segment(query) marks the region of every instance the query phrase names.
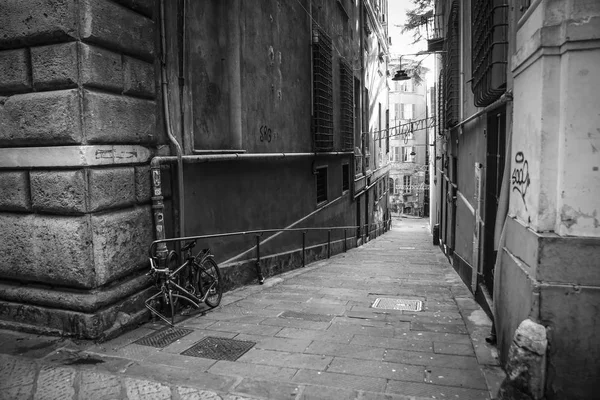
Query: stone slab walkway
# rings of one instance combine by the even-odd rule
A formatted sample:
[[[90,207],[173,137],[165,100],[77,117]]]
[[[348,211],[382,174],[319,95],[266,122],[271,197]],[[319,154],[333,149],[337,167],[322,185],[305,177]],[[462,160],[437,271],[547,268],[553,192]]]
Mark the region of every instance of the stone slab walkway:
[[[424,219],[395,219],[391,231],[358,248],[295,271],[271,278],[262,286],[249,286],[225,293],[220,308],[198,312],[177,324],[178,330],[186,334],[165,347],[153,347],[133,342],[169,328],[163,323],[150,322],[111,341],[99,344],[4,331],[0,331],[0,399],[185,399],[295,399],[364,399],[383,400],[460,399],[477,400],[490,399],[504,376],[496,358],[496,350],[484,342],[492,324],[438,248],[433,245]],[[235,361],[219,360],[180,354],[208,336],[250,342],[251,348]],[[422,311],[404,311],[371,307],[378,297],[383,302],[407,304],[409,299],[422,301]]]

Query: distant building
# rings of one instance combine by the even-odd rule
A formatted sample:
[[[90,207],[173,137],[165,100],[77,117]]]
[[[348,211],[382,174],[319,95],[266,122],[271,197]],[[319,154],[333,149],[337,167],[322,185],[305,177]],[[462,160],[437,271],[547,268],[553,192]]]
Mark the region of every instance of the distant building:
[[[391,164],[389,185],[394,187],[390,190],[391,208],[394,212],[418,216],[429,216],[429,207],[425,204],[429,189],[428,184],[428,153],[427,142],[429,133],[427,125],[422,123],[428,116],[426,81],[417,84],[414,78],[402,81],[395,81],[391,79],[395,74],[391,74],[389,81],[390,87],[390,152],[389,156]],[[391,61],[389,70],[394,71],[401,68],[399,64],[400,60],[396,58]],[[414,121],[421,121],[420,125],[409,126]],[[412,61],[405,57],[403,63]]]
[[[0,245],[0,326],[9,328],[90,338],[112,335],[148,317],[142,302],[149,296],[148,247],[155,238],[292,227],[360,226],[360,230],[347,229],[347,247],[355,246],[384,232],[387,215],[388,144],[378,134],[387,124],[387,1],[318,0],[266,1],[214,0],[181,2],[162,0],[24,1],[0,0]],[[231,287],[256,280],[256,236],[238,236],[201,241],[199,248],[210,246],[223,269],[225,285]],[[263,274],[268,276],[301,266],[302,233],[279,233],[260,237]],[[327,256],[327,231],[306,233],[306,262]],[[343,251],[345,232],[338,230],[331,233],[331,254]]]

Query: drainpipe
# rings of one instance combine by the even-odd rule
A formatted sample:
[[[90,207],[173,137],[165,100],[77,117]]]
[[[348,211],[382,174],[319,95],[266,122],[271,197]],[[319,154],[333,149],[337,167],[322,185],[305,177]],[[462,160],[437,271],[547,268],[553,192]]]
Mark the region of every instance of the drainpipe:
[[[241,46],[240,23],[240,0],[231,0],[231,7],[227,10],[229,31],[229,37],[227,49],[228,62],[227,65],[227,71],[229,82],[229,114],[230,130],[232,137],[232,144],[234,149],[242,149],[242,105],[241,82],[241,57],[240,52]]]
[[[361,105],[359,118],[360,136],[362,155],[362,172],[365,177],[367,168],[366,163],[366,154],[365,141],[363,135],[368,134],[368,129],[364,130],[364,122],[363,118],[365,110],[364,97],[365,75],[364,45],[364,17],[365,19],[364,10],[364,4],[361,0],[359,4],[359,33],[360,63],[360,77],[359,104]]]
[[[161,41],[161,77],[162,99],[166,133],[171,143],[175,149],[178,163],[177,168],[177,174],[179,205],[179,231],[181,236],[185,236],[184,223],[185,217],[184,206],[183,171],[182,150],[179,143],[173,134],[171,122],[168,95],[168,82],[166,68],[166,22],[164,0],[160,0],[160,17],[161,27],[160,31]],[[153,159],[151,164],[153,187],[153,204],[156,234],[157,239],[164,238],[164,217],[162,199],[162,195],[160,187],[160,164]],[[159,256],[159,261],[166,259],[166,245],[157,249]]]

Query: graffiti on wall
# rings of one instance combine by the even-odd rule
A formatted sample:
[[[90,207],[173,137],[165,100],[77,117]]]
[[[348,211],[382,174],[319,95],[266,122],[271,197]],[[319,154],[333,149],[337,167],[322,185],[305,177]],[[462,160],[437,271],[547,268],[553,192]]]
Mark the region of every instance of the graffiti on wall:
[[[259,129],[259,138],[261,142],[266,142],[270,143],[271,141],[279,138],[280,137],[279,133],[274,131],[269,127],[266,125],[262,125]]]
[[[525,200],[525,196],[530,185],[530,179],[529,175],[528,162],[523,153],[524,152],[518,151],[515,156],[515,167],[512,174],[512,191],[515,191],[519,193],[527,211],[527,205]]]

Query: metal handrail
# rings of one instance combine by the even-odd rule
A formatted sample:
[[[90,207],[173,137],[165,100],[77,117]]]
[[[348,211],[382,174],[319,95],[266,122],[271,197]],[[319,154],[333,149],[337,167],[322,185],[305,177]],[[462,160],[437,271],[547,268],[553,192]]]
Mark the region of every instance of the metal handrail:
[[[375,224],[377,230],[380,225],[385,226],[391,222],[391,217],[387,221],[381,222],[375,222],[359,226],[312,227],[306,228],[284,228],[266,229],[220,233],[162,239],[153,241],[149,248],[149,257],[154,258],[154,252],[158,244],[163,243],[181,242],[193,240],[207,239],[233,236],[256,235],[256,266],[259,283],[263,284],[264,280],[260,265],[260,237],[265,233],[292,232],[302,232],[302,266],[305,266],[306,234],[309,231],[328,231],[327,244],[327,258],[331,257],[331,230],[344,230],[344,253],[347,249],[347,231],[352,229],[357,230],[365,227],[369,234],[371,232],[370,228]]]

